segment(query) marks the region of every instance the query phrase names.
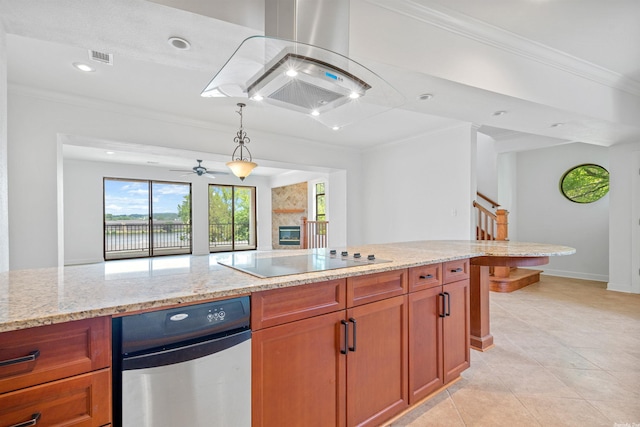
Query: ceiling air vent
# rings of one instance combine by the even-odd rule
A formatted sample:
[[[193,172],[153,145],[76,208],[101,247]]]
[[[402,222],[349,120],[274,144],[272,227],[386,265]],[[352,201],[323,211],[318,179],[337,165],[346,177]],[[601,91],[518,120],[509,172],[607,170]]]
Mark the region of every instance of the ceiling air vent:
[[[89,50],[89,58],[94,61],[104,63],[109,65],[113,65],[113,55],[109,53],[106,53],[93,50]]]

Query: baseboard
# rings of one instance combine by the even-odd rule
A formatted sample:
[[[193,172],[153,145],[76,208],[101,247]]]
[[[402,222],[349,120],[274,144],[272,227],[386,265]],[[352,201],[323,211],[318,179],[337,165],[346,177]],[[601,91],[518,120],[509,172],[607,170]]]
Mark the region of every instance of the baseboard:
[[[104,262],[104,259],[100,258],[98,259],[79,259],[65,260],[64,264],[65,266],[80,265],[89,264],[100,263]]]
[[[627,284],[615,283],[610,282],[608,283],[607,284],[607,290],[619,292],[630,293],[636,293],[638,292],[634,292],[631,284]]]
[[[570,278],[587,280],[604,282],[608,282],[610,276],[606,275],[585,273],[570,271],[557,270],[549,269],[545,266],[543,275],[547,275],[554,276]]]

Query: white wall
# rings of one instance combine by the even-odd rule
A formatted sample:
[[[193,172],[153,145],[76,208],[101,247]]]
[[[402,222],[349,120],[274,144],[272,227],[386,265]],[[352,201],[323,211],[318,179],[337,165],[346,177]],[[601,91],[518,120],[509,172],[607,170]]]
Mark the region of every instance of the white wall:
[[[196,175],[184,177],[163,168],[147,166],[137,166],[113,163],[72,160],[66,159],[64,165],[64,265],[97,262],[103,261],[103,236],[101,227],[103,219],[103,177],[133,179],[158,180],[191,183],[192,199],[193,255],[209,254],[208,235],[208,187],[209,183],[255,186],[257,195],[257,224],[271,224],[271,193],[268,178],[250,175],[241,183],[233,176],[219,176],[214,180]],[[258,226],[258,239],[259,249],[271,248],[271,238],[270,227]]]
[[[517,231],[518,227],[517,198],[517,155],[514,151],[513,153],[502,153],[498,155],[497,168],[497,173],[498,195],[496,200],[500,203],[501,207],[509,212],[508,219],[508,239],[512,241],[518,241],[518,235]]]
[[[585,163],[595,163],[609,169],[609,155],[608,148],[580,143],[574,143],[555,147],[517,153],[517,235],[519,241],[541,242],[564,245],[576,248],[577,253],[571,256],[551,257],[548,265],[541,267],[547,274],[593,280],[608,281],[609,275],[609,194],[594,203],[582,204],[571,202],[562,195],[559,189],[559,182],[564,173],[570,168]]]
[[[610,148],[610,171],[611,175],[609,243],[610,247],[609,258],[610,271],[608,289],[627,292],[640,293],[640,142],[617,145]]]
[[[57,245],[63,241],[63,226],[59,225],[58,200],[60,193],[57,183],[58,172],[63,170],[62,161],[59,165],[59,135],[71,135],[76,137],[162,147],[177,147],[198,152],[228,154],[228,138],[235,133],[236,128],[212,124],[140,110],[130,107],[15,87],[9,89],[8,130],[9,231],[10,269],[45,267],[58,265],[61,255]],[[352,150],[311,141],[255,132],[252,136],[252,151],[256,160],[276,167],[280,164],[297,165],[299,169],[321,167],[331,171],[345,170],[357,177],[360,170],[360,155]],[[345,223],[348,235],[342,239],[357,245],[362,239],[356,219],[360,216],[361,205],[349,201],[344,205],[333,203],[332,217],[338,222]],[[355,179],[348,183],[347,192],[360,194],[359,181]],[[267,205],[270,213],[270,201],[259,195],[258,210]],[[96,254],[84,255],[75,253],[69,256],[79,260],[93,258]],[[346,211],[347,206],[354,217],[347,218]],[[260,245],[267,240],[263,235],[259,235]],[[337,181],[344,181],[338,172]]]
[[[499,199],[498,188],[498,155],[495,148],[495,143],[494,139],[482,133],[477,133],[477,183],[478,191],[488,197],[497,202],[502,203]]]
[[[364,215],[358,219],[364,224],[364,235],[367,243],[382,243],[430,239],[470,239],[472,234],[472,220],[471,203],[475,196],[475,171],[476,167],[475,148],[475,129],[468,123],[456,127],[434,132],[366,151],[363,155],[363,171],[364,191],[358,195],[364,208]]]
[[[7,168],[8,166],[7,145],[7,43],[6,33],[2,23],[0,21],[0,236],[4,236],[0,240],[0,272],[9,270],[9,229]]]

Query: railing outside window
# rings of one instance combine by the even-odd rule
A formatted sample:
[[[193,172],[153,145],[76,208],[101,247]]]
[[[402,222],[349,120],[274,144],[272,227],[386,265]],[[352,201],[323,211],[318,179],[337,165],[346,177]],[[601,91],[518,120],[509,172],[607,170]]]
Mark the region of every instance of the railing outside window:
[[[151,251],[155,254],[176,254],[189,253],[191,248],[191,225],[180,223],[153,223],[153,235],[149,237],[149,223],[128,223],[123,222],[116,224],[105,224],[104,234],[105,238],[105,255],[107,259],[123,258],[141,256],[149,256]],[[152,248],[149,247],[152,241]]]
[[[249,244],[249,229],[250,231],[249,222],[235,222],[235,234],[233,231],[233,224],[229,222],[222,223],[211,223],[209,232],[210,240],[209,245],[211,250],[215,249],[228,248],[234,245],[234,234],[236,237],[235,242],[235,246],[245,246]]]

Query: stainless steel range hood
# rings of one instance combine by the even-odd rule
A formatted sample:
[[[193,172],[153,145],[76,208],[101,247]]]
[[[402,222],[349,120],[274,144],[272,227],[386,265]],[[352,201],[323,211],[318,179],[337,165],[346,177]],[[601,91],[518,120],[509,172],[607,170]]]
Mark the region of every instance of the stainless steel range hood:
[[[265,0],[265,36],[256,36],[246,39],[203,91],[201,96],[212,97],[224,96],[248,98],[306,114],[327,126],[337,128],[401,105],[405,99],[394,88],[370,70],[347,57],[348,47],[349,1],[344,0]]]

